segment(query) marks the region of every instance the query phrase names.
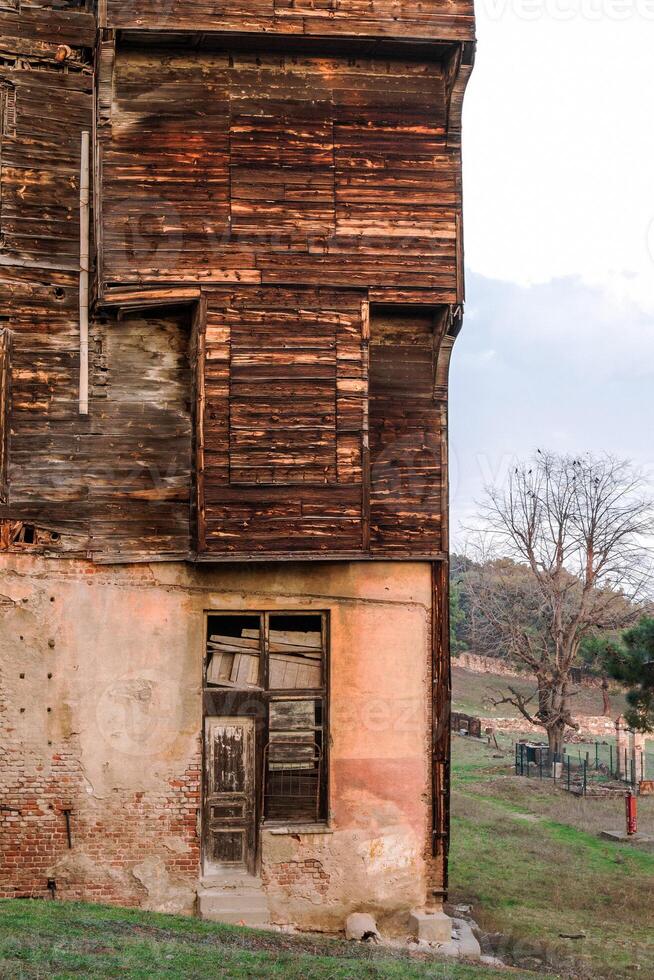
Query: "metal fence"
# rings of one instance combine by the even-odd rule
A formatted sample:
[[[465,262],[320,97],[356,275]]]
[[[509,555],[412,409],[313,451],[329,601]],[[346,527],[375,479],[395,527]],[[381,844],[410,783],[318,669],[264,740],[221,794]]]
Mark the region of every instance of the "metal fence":
[[[613,790],[617,796],[629,787],[637,792],[642,780],[654,777],[654,755],[650,752],[629,753],[625,751],[618,754],[616,746],[605,742],[597,742],[567,748],[561,755],[553,755],[546,744],[531,742],[517,742],[515,746],[515,773],[528,778],[550,779],[570,792],[585,796],[592,795],[609,796]]]

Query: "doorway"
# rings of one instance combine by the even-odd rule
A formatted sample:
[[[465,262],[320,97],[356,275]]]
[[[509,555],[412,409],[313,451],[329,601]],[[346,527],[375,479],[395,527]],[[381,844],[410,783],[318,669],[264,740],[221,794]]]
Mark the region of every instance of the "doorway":
[[[252,718],[206,717],[205,722],[205,754],[204,875],[230,871],[245,871],[255,873],[256,847],[255,725]]]
[[[207,617],[204,680],[204,735],[203,870],[205,877],[238,871],[257,874],[260,825],[322,823],[327,817],[328,755],[326,750],[328,726],[328,614],[324,612],[279,611],[267,612],[208,612]]]

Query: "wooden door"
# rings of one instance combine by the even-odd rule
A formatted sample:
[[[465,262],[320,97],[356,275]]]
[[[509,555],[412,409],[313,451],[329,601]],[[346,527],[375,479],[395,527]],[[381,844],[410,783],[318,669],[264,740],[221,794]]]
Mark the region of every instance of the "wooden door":
[[[207,718],[205,722],[205,794],[204,817],[204,871],[228,869],[246,869],[253,873],[255,869],[255,737],[254,720],[250,718]]]

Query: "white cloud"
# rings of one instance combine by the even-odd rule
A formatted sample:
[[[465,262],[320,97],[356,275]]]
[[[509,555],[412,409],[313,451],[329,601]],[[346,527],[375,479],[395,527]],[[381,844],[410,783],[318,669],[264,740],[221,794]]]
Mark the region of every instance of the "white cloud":
[[[478,62],[468,91],[464,123],[467,264],[485,275],[527,284],[575,274],[594,284],[601,283],[619,299],[628,296],[654,311],[654,128],[650,122],[654,116],[654,2],[648,0],[478,0]]]

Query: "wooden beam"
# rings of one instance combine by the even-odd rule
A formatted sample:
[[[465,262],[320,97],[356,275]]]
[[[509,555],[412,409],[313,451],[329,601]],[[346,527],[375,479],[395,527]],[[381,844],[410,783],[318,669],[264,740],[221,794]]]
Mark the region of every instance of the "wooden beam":
[[[80,354],[79,383],[79,415],[88,415],[89,411],[89,284],[90,262],[90,132],[82,131],[81,138],[80,178],[80,255],[79,300]]]

